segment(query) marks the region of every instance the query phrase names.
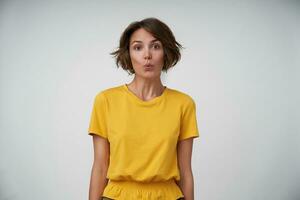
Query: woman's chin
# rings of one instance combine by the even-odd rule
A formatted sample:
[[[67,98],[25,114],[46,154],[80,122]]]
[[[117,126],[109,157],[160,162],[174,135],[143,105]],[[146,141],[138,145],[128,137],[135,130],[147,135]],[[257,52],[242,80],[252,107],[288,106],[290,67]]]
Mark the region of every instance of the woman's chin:
[[[160,73],[159,73],[156,71],[145,71],[141,74],[140,75],[141,77],[148,78],[149,80],[149,78],[153,79],[159,77],[160,77]]]

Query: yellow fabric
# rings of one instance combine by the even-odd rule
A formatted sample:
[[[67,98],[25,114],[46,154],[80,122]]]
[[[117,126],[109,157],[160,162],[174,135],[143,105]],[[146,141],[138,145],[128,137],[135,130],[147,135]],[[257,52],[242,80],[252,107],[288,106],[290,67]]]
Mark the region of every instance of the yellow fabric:
[[[107,139],[110,144],[110,161],[107,176],[110,180],[104,190],[103,195],[110,198],[123,200],[124,199],[176,199],[183,196],[182,192],[175,182],[175,180],[180,180],[180,175],[177,160],[177,142],[181,140],[193,137],[199,137],[196,115],[196,105],[193,99],[188,94],[166,87],[161,95],[145,102],[128,89],[127,83],[122,85],[110,88],[101,91],[95,96],[93,105],[88,133],[91,135],[95,134]]]

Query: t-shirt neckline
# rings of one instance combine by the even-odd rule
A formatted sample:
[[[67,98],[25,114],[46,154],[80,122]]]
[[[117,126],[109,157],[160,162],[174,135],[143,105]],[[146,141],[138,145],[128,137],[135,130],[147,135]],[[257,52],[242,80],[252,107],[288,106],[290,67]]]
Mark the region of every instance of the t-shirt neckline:
[[[130,90],[129,91],[128,85],[126,82],[124,85],[123,83],[123,88],[126,92],[127,93],[128,93],[131,98],[132,99],[137,103],[141,105],[152,105],[162,100],[166,94],[168,90],[168,87],[166,86],[164,86],[164,89],[161,95],[158,96],[151,99],[152,100],[145,101],[141,99],[137,96]]]

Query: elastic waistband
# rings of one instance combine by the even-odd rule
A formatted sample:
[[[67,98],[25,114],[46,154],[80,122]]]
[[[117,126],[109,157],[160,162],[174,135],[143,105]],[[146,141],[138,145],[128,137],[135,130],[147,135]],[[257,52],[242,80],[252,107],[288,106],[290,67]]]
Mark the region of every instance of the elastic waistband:
[[[171,186],[171,187],[175,185],[176,187],[177,185],[174,179],[170,179],[170,180],[155,182],[145,182],[137,181],[119,180],[109,180],[110,184],[114,185],[123,186],[129,189],[131,188],[134,189],[138,188],[143,189],[150,189],[152,190],[157,188],[158,189],[163,188],[161,187]]]
[[[147,199],[151,200],[158,199],[177,199],[181,197],[184,197],[182,192],[176,183],[174,179],[169,180],[157,182],[147,182],[127,180],[110,180],[104,190],[103,196],[108,197],[114,199],[124,200],[133,199]]]

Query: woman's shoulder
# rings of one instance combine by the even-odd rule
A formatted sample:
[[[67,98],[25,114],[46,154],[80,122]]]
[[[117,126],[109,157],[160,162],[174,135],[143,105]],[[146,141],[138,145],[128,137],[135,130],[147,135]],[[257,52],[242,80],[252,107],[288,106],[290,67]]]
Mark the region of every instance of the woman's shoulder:
[[[185,101],[194,101],[193,97],[190,95],[191,94],[185,91],[173,88],[170,88],[169,86],[168,91],[169,89],[169,94],[174,98],[179,99]]]
[[[97,91],[96,96],[109,96],[120,93],[121,92],[122,92],[124,85],[122,84],[123,85],[119,85],[103,88],[98,90],[98,93]]]

